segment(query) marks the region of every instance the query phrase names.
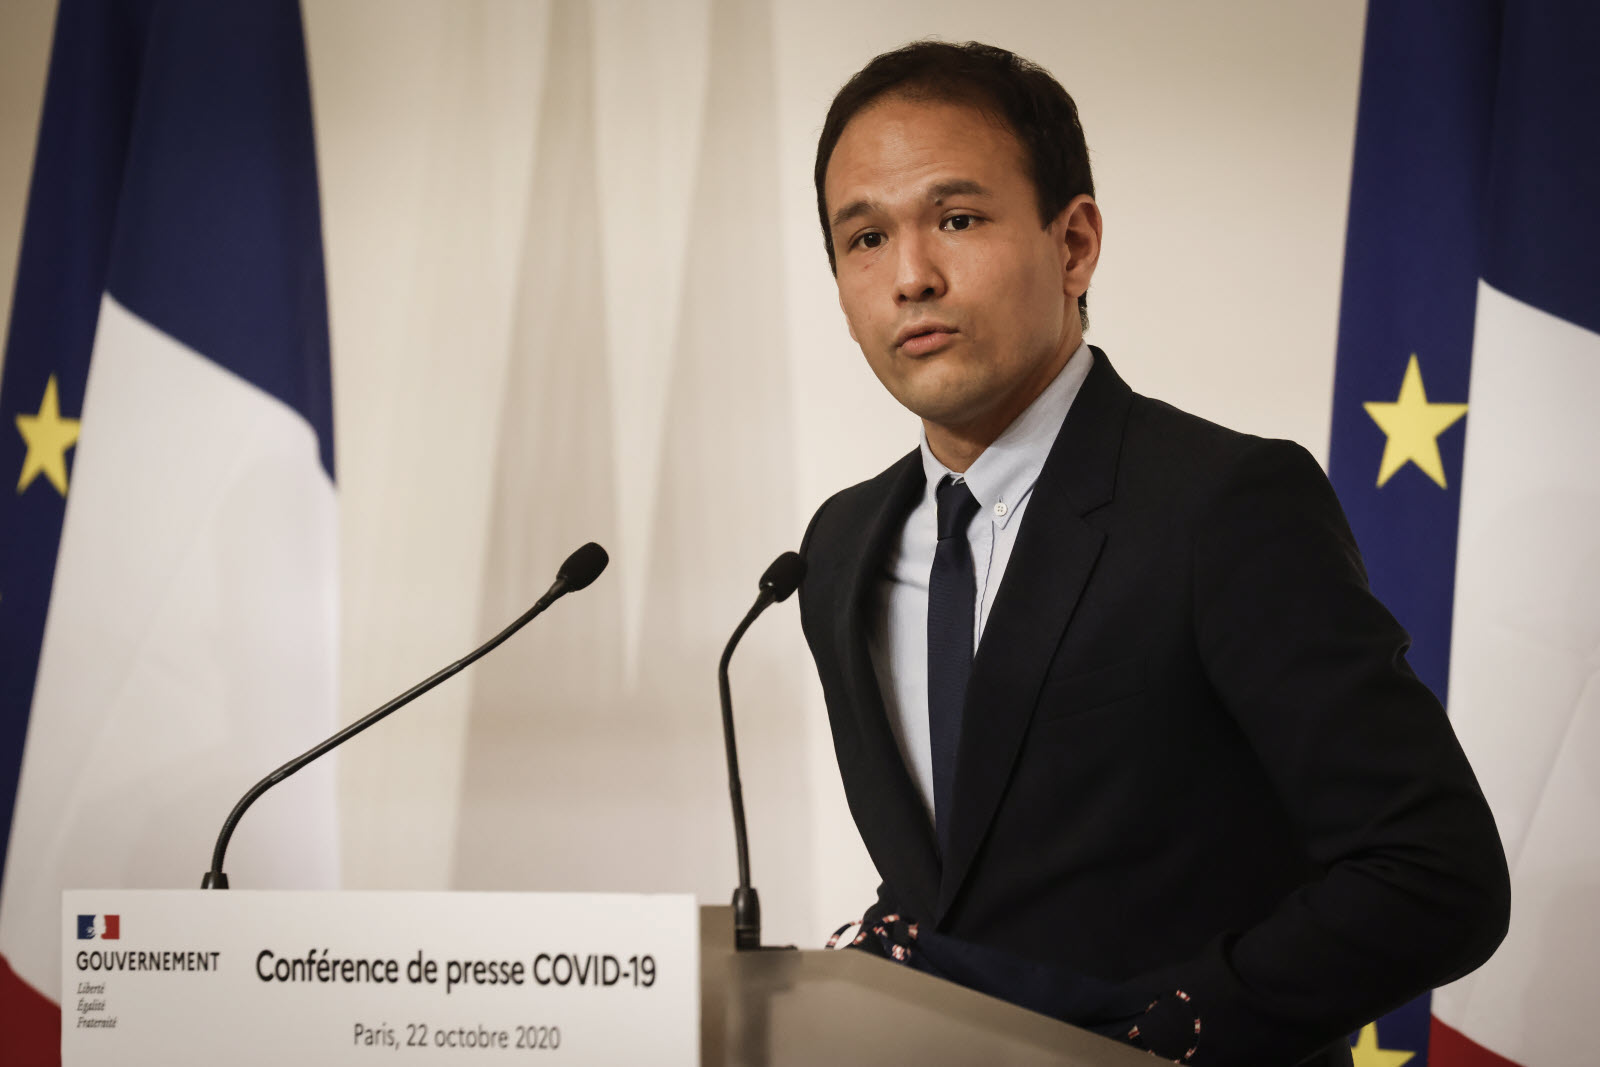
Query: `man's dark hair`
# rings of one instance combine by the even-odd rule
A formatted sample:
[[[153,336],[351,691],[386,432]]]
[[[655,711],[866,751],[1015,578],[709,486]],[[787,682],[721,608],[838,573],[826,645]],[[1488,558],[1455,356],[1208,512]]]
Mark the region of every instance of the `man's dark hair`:
[[[978,107],[1004,123],[1023,148],[1035,190],[1042,225],[1048,225],[1075,196],[1094,193],[1087,147],[1075,103],[1063,88],[1045,69],[1004,49],[976,42],[957,44],[926,39],[877,56],[843,86],[833,100],[819,138],[814,173],[819,215],[831,271],[838,271],[824,191],[827,167],[844,128],[855,116],[884,96],[968,104]],[[1086,294],[1079,297],[1080,316],[1087,327]]]

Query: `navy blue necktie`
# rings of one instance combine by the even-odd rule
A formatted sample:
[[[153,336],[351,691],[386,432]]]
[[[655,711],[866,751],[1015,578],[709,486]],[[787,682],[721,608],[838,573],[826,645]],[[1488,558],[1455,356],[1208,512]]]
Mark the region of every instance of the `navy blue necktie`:
[[[947,849],[956,760],[961,730],[962,710],[973,658],[976,590],[975,570],[966,531],[980,507],[966,484],[946,476],[936,490],[938,538],[930,576],[928,604],[928,701],[936,830],[942,855]]]

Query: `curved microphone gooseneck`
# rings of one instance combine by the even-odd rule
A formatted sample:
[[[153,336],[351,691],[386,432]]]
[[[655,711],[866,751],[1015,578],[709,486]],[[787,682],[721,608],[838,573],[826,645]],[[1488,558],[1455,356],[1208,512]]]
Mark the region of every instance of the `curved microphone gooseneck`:
[[[766,569],[759,582],[760,592],[754,604],[733,633],[721,657],[718,676],[731,802],[733,811],[739,874],[739,885],[733,897],[736,948],[741,950],[760,948],[760,898],[751,885],[744,804],[737,757],[728,670],[734,649],[750,625],[771,604],[784,601],[795,591],[805,574],[806,564],[802,557],[793,551],[783,553]]]
[[[497,647],[563,595],[582,589],[593,582],[608,564],[608,557],[604,548],[590,541],[571,554],[563,563],[554,582],[547,591],[530,609],[483,645],[338,732],[313,748],[276,769],[251,788],[239,801],[225,820],[215,846],[210,870],[205,875],[201,884],[203,889],[226,889],[230,886],[222,865],[231,835],[245,812],[263,793],[326,753],[459,672]]]

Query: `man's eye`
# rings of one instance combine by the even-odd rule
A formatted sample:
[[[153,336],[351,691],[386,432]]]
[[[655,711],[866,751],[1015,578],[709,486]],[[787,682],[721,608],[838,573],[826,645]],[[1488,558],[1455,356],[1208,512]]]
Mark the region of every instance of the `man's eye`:
[[[869,249],[879,247],[884,239],[884,235],[877,232],[870,232],[860,235],[856,240],[856,246]]]
[[[959,231],[968,229],[976,220],[973,215],[953,215],[943,220],[943,227],[948,230]]]

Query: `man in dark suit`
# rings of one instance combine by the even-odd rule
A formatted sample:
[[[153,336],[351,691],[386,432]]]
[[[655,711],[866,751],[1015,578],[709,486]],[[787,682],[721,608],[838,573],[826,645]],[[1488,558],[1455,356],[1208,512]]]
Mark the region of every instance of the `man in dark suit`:
[[[1492,818],[1439,704],[1405,664],[1406,634],[1369,591],[1359,554],[1326,477],[1300,446],[1235,433],[1131,392],[1102,351],[1083,345],[1084,307],[1102,236],[1083,137],[1072,100],[1046,72],[998,48],[923,42],[874,59],[836,97],[820,139],[815,174],[823,230],[849,329],[882,383],[924,423],[921,447],[875,478],[831,497],[807,530],[801,620],[821,677],[848,803],[883,882],[857,944],[1189,1064],[1349,1064],[1346,1034],[1385,1011],[1481,964],[1504,936],[1510,906],[1506,865]]]

